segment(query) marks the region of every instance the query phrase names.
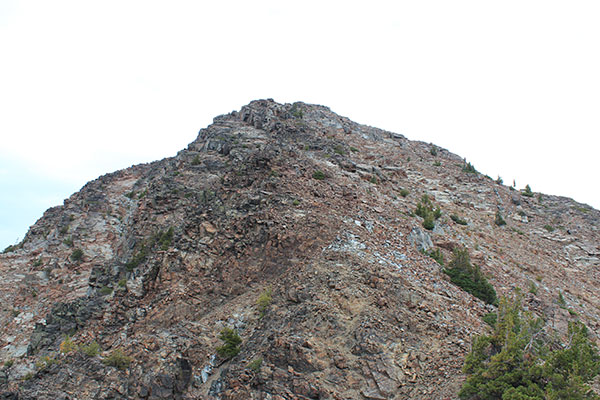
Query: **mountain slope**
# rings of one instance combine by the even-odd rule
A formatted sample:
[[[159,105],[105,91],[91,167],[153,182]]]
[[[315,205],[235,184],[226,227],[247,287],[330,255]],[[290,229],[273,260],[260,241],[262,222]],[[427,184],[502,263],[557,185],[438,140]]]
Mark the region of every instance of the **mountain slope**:
[[[596,293],[600,261],[599,212],[566,198],[537,194],[530,197],[476,173],[466,171],[463,159],[434,145],[409,141],[402,136],[355,123],[321,106],[260,100],[214,120],[189,146],[174,157],[105,175],[87,184],[60,207],[49,209],[28,233],[23,243],[0,256],[2,311],[0,315],[0,359],[8,361],[0,374],[0,391],[8,398],[107,398],[334,399],[454,398],[464,378],[460,372],[473,335],[486,331],[482,316],[494,309],[452,284],[439,265],[418,249],[439,248],[448,260],[454,247],[465,247],[501,295],[519,286],[526,289],[529,309],[547,316],[561,333],[570,319],[579,318],[596,332],[600,303]],[[240,352],[229,361],[216,354],[221,330],[234,327],[242,338]],[[424,193],[443,211],[431,233],[413,213]],[[66,351],[65,336],[80,346],[96,341],[102,350],[98,356]],[[123,370],[103,363],[118,348],[132,360]],[[497,211],[508,222],[501,227],[494,223]]]

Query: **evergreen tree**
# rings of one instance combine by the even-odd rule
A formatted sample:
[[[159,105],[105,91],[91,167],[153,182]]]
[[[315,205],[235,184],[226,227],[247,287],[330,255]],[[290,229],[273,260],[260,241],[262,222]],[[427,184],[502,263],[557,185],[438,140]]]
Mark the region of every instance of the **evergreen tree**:
[[[497,304],[497,295],[494,289],[477,265],[471,264],[469,254],[467,249],[456,248],[453,253],[453,257],[447,268],[443,270],[450,278],[453,283],[475,296],[489,304]]]
[[[600,358],[595,344],[590,341],[586,327],[579,322],[569,323],[567,344],[552,342],[544,329],[545,322],[540,318],[535,318],[521,308],[521,295],[511,298],[502,298],[499,305],[497,321],[491,334],[478,337],[474,341],[471,352],[466,356],[463,371],[469,376],[459,392],[460,399],[487,400],[497,399],[508,400],[535,400],[600,399],[590,388],[588,384],[600,371]]]

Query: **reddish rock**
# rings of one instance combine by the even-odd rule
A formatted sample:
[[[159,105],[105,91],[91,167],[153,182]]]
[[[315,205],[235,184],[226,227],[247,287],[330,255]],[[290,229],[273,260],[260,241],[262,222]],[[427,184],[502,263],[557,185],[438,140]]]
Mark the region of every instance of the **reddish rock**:
[[[535,198],[515,197],[513,191],[481,175],[463,172],[463,159],[441,148],[432,156],[429,144],[409,141],[402,136],[352,122],[322,106],[282,104],[263,99],[219,118],[175,157],[114,172],[89,183],[59,206],[50,209],[32,226],[23,242],[0,256],[0,360],[15,360],[0,370],[0,393],[6,397],[50,398],[67,391],[72,398],[279,399],[331,398],[335,399],[454,398],[464,379],[461,368],[472,338],[488,329],[480,318],[493,309],[452,284],[437,263],[416,248],[439,248],[448,263],[455,246],[465,247],[501,296],[516,287],[537,287],[527,297],[527,306],[564,334],[574,311],[595,333],[600,307],[596,294],[600,277],[600,212],[566,198],[544,195],[542,204]],[[422,227],[423,219],[414,215],[416,204],[427,193],[443,212],[431,232]],[[236,356],[216,356],[224,327],[234,328],[242,340]],[[98,342],[99,355],[57,354],[66,334],[80,346]],[[117,349],[132,360],[119,369],[101,362]],[[32,365],[45,355],[58,358],[53,366],[37,373]],[[508,225],[494,225],[495,210],[502,209]],[[469,221],[467,225],[456,224],[449,218],[453,213]],[[558,306],[559,292],[566,303]]]

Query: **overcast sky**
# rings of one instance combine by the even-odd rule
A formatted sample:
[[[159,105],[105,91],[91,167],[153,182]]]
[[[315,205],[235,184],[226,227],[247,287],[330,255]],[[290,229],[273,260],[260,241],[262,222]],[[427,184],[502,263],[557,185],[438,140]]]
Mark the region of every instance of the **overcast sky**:
[[[326,105],[352,120],[404,134],[410,139],[434,143],[466,158],[481,172],[521,187],[529,183],[534,191],[567,196],[599,208],[598,163],[600,121],[600,1],[356,1],[182,1],[0,0],[0,249],[19,240],[47,207],[62,204],[62,200],[99,175],[136,164],[174,155],[195,138],[199,129],[211,123],[214,116],[236,110],[253,99],[272,98],[279,102],[301,101]]]

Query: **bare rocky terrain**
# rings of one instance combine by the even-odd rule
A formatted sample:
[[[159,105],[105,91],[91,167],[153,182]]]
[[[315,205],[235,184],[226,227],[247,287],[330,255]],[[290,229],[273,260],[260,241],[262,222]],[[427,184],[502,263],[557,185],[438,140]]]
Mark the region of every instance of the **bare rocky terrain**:
[[[46,211],[19,244],[0,254],[0,399],[454,399],[465,378],[460,369],[473,337],[489,329],[481,318],[494,309],[451,283],[439,264],[419,250],[440,249],[448,261],[454,248],[465,247],[500,295],[522,287],[528,309],[544,317],[559,332],[566,332],[567,321],[577,319],[588,325],[595,341],[600,325],[600,211],[567,198],[538,193],[528,196],[479,173],[465,171],[466,161],[442,148],[350,121],[321,106],[260,100],[216,119],[186,148],[173,157],[107,174],[89,183],[59,206]],[[414,208],[425,193],[443,211],[433,230],[425,230]],[[241,335],[240,352],[231,359],[218,355],[219,333],[228,326]],[[122,365],[110,363],[116,350],[123,352]],[[96,353],[80,350],[94,342],[100,346]],[[507,224],[495,224],[497,212]]]

